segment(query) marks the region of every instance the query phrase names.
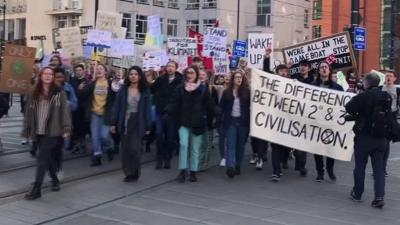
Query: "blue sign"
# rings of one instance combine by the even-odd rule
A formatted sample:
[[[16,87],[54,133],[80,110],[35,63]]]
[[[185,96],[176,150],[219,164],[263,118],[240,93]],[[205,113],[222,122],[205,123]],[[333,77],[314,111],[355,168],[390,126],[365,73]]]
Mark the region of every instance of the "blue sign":
[[[238,40],[234,40],[233,45],[234,46],[233,49],[233,54],[234,56],[245,57],[246,55],[246,51],[247,43],[246,41]]]
[[[357,50],[366,50],[366,29],[361,27],[355,27],[354,30],[354,49]]]
[[[235,70],[238,66],[240,57],[238,56],[232,55],[230,62],[229,68],[233,70]]]

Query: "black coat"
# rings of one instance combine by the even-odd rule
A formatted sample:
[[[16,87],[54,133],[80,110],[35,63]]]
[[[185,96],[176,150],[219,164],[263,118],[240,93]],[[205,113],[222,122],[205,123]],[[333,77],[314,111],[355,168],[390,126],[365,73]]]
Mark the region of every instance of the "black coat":
[[[169,78],[167,74],[161,76],[157,78],[151,87],[151,92],[153,95],[153,102],[156,108],[156,112],[160,115],[164,114],[165,112],[165,107],[166,107],[173,96],[175,91],[177,90],[177,87],[181,85],[183,81],[183,77],[180,73],[176,73],[175,75],[175,79],[170,83],[169,82]]]
[[[8,112],[9,108],[9,103],[8,98],[6,93],[0,93],[0,118],[4,116]]]
[[[212,98],[206,86],[202,84],[195,90],[191,92],[186,91],[183,84],[179,86],[173,97],[171,101],[166,108],[166,112],[170,115],[176,114],[179,126],[190,127],[197,136],[204,133],[207,127],[207,121],[208,115],[218,115],[220,111],[215,102]]]
[[[324,83],[329,87],[327,88],[340,91],[344,91],[343,87],[335,82],[333,81],[328,81]],[[311,84],[319,87],[323,84],[323,81],[319,79],[316,80],[311,83]]]
[[[231,90],[225,90],[221,99],[220,104],[220,105],[222,112],[221,116],[222,124],[225,128],[229,127],[229,126],[232,122],[232,118],[231,114],[233,109],[234,99],[231,95],[234,95],[232,94],[227,92]],[[250,126],[250,89],[246,89],[246,98],[240,99],[241,122],[241,126],[248,127]]]

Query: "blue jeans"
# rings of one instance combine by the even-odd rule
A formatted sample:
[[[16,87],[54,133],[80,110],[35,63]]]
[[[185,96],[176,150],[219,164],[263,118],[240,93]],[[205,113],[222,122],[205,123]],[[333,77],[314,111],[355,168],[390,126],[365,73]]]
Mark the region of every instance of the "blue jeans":
[[[112,149],[113,145],[113,143],[110,134],[110,127],[104,124],[104,118],[102,115],[98,115],[92,112],[91,117],[91,121],[90,125],[91,131],[91,136],[93,148],[93,151],[95,156],[100,155],[102,154],[103,150],[108,150]]]
[[[157,152],[157,157],[164,160],[170,160],[172,157],[173,150],[178,146],[177,142],[178,136],[177,138],[178,131],[177,122],[173,119],[169,118],[165,118],[161,115],[157,115],[156,120],[156,130]]]
[[[242,126],[239,121],[235,121],[235,119],[234,119],[227,129],[226,133],[227,141],[227,152],[226,157],[227,163],[227,167],[233,167],[238,166],[240,167],[242,163],[245,149],[245,145],[248,138],[249,132],[249,127],[247,126]]]
[[[355,136],[354,143],[354,149],[355,167],[353,172],[354,176],[354,186],[353,190],[358,198],[362,198],[361,197],[364,191],[365,169],[368,162],[368,157],[371,157],[371,162],[373,170],[374,176],[374,182],[375,198],[379,198],[383,199],[385,192],[385,185],[384,162],[384,153],[386,146],[388,142],[385,138],[374,138],[364,134],[360,134]]]
[[[225,158],[226,148],[225,144],[226,142],[226,132],[225,128],[221,125],[218,129],[219,138],[218,143],[219,147],[219,151],[221,159],[224,158]]]

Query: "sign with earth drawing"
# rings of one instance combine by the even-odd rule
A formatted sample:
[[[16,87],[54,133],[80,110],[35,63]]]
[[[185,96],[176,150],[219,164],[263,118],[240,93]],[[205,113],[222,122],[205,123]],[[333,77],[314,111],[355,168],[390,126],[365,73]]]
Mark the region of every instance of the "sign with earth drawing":
[[[5,49],[3,65],[2,69],[2,73],[0,77],[0,92],[14,93],[27,94],[31,92],[32,85],[31,82],[36,51],[36,48],[27,47],[18,45],[6,44]]]

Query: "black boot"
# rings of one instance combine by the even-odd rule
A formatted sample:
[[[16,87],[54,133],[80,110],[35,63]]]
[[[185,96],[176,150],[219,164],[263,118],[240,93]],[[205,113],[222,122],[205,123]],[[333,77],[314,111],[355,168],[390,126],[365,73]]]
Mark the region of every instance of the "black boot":
[[[337,179],[335,174],[334,174],[333,170],[327,170],[328,175],[331,181],[336,181],[336,179]]]
[[[233,167],[229,167],[228,169],[227,167],[226,173],[229,178],[234,178],[235,174],[235,169]]]
[[[181,171],[176,179],[179,183],[184,183],[186,178],[186,171],[185,170],[181,170]]]
[[[113,149],[109,148],[111,149],[109,149],[106,151],[107,153],[108,162],[109,160],[110,162],[113,161],[114,157],[114,153]]]
[[[145,152],[150,152],[151,150],[151,144],[148,140],[146,143],[146,148]]]
[[[170,169],[171,167],[171,160],[170,159],[166,159],[165,161],[164,159],[164,169]]]
[[[163,161],[161,157],[157,157],[156,162],[156,168],[155,166],[156,170],[162,169]]]
[[[56,178],[52,180],[52,182],[51,191],[56,192],[60,191],[60,183],[58,179]]]
[[[190,175],[189,180],[191,182],[197,182],[196,172],[192,171],[190,171]]]
[[[235,175],[240,175],[241,174],[241,170],[240,166],[235,166]]]
[[[91,167],[98,166],[102,165],[101,158],[101,156],[99,155],[95,156],[93,156],[91,160],[92,162],[90,165]]]
[[[35,182],[30,192],[25,195],[25,199],[28,200],[33,200],[41,197],[41,183],[39,182]]]

